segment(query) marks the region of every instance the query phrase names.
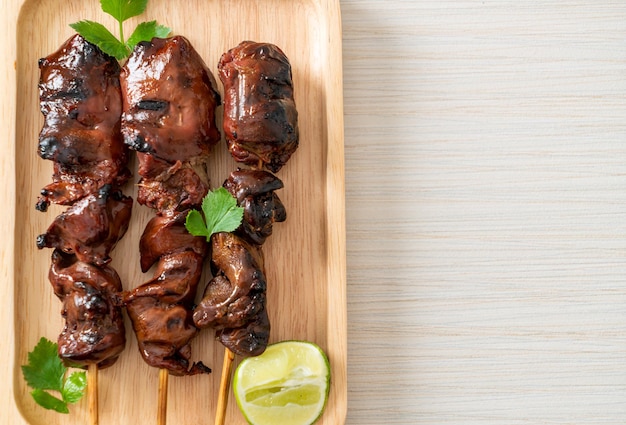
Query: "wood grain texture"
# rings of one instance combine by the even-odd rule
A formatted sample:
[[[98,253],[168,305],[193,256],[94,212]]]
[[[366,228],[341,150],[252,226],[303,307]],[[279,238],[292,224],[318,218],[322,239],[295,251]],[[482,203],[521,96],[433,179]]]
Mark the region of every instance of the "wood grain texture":
[[[247,38],[275,43],[283,49],[292,63],[296,104],[299,110],[300,148],[278,175],[286,186],[279,194],[288,212],[288,220],[276,228],[264,247],[268,285],[268,310],[272,327],[270,342],[291,339],[313,340],[330,355],[333,380],[328,407],[320,423],[330,424],[344,423],[347,406],[346,362],[347,354],[344,181],[341,28],[338,2],[331,0],[306,0],[285,2],[280,0],[189,0],[183,4],[162,0],[152,0],[145,15],[167,25],[188,38],[215,74],[219,55]],[[53,206],[45,215],[34,210],[37,193],[51,178],[52,164],[36,156],[37,136],[43,122],[37,101],[38,59],[51,53],[73,33],[67,24],[82,19],[110,21],[100,10],[99,3],[80,0],[22,0],[2,3],[7,14],[6,57],[2,74],[7,76],[5,91],[11,94],[2,108],[6,150],[2,170],[8,186],[3,189],[11,217],[5,222],[7,237],[2,247],[7,307],[2,312],[8,326],[2,335],[11,364],[1,373],[12,382],[5,394],[9,423],[47,424],[87,423],[89,415],[87,398],[74,407],[69,417],[38,408],[29,395],[19,367],[41,335],[55,340],[62,327],[59,302],[51,292],[47,278],[51,251],[35,249],[34,240],[64,208]],[[99,372],[99,424],[154,423],[157,411],[158,370],[149,367],[142,361],[128,320],[128,347],[114,366]],[[202,360],[214,369],[214,374],[169,379],[167,423],[213,423],[224,349],[208,330],[193,341],[193,360]],[[135,204],[128,233],[114,250],[112,263],[128,290],[148,280],[152,273],[141,274],[138,264],[138,240],[153,211]],[[236,166],[223,143],[214,153],[209,175],[214,187],[219,185]],[[245,424],[232,395],[225,415],[229,424]],[[130,184],[126,191],[136,199],[136,186]]]
[[[623,1],[347,1],[343,2],[348,257],[349,399],[348,424],[508,424],[622,424],[626,422],[626,6]]]
[[[626,42],[626,5],[622,0],[594,1],[342,0],[348,283],[348,424],[576,425],[585,424],[622,425],[626,420]],[[14,198],[11,156],[1,156],[0,174],[7,184],[0,187],[3,201],[11,205]],[[15,78],[10,62],[0,62],[0,83],[13,90]],[[8,0],[2,0],[6,33],[14,34],[16,24],[7,18],[17,8]],[[0,106],[4,123],[16,120],[10,96]],[[9,404],[0,424],[15,424],[15,408]],[[13,250],[1,246],[2,265],[12,264]],[[10,234],[14,218],[5,216],[1,228]],[[0,285],[2,300],[11,300],[11,287]],[[11,359],[13,348],[0,343],[0,353]],[[2,277],[12,283],[12,268],[3,266]],[[11,311],[0,309],[2,324],[11,320]],[[1,328],[4,341],[13,341],[12,330]],[[3,362],[0,372],[12,380],[12,370]],[[0,386],[2,400],[10,400],[10,388]],[[15,47],[9,42],[6,57],[15,58]],[[4,126],[9,141],[13,130]],[[3,152],[13,153],[10,143]]]

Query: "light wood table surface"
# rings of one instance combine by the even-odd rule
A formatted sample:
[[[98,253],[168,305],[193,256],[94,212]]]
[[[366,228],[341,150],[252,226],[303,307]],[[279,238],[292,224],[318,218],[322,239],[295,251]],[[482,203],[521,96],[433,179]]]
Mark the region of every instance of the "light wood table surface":
[[[423,424],[495,425],[582,424],[623,425],[626,421],[626,58],[626,3],[622,0],[473,1],[342,0],[348,283],[348,425]],[[0,297],[6,304],[0,311],[0,358],[11,358],[12,333],[11,281],[6,281],[13,258],[10,246],[1,246]],[[3,128],[0,197],[10,207],[14,194],[12,130]],[[21,423],[11,401],[12,364],[0,362],[1,425]],[[13,231],[13,209],[6,209],[0,233]],[[13,67],[3,65],[0,77],[11,88]],[[0,109],[6,114],[12,103],[9,91]],[[9,22],[2,30],[11,37],[16,27]]]

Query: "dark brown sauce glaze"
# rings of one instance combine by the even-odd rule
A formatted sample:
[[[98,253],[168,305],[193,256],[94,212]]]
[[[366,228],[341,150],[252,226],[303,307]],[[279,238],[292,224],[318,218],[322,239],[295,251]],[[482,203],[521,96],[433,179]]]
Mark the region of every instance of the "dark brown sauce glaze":
[[[178,36],[166,39],[155,38],[150,42],[139,43],[124,66],[121,73],[121,82],[124,99],[122,132],[126,144],[136,151],[148,153],[172,163],[179,161],[190,161],[195,157],[208,155],[211,146],[220,141],[220,133],[215,124],[215,110],[220,101],[214,78],[198,54],[185,37]]]
[[[137,152],[139,163],[139,173],[142,177],[139,186],[137,199],[139,203],[162,213],[172,214],[201,204],[203,197],[209,192],[208,179],[204,165],[200,162],[194,163],[177,161],[172,164],[148,154]]]
[[[234,353],[245,356],[254,356],[262,353],[266,348],[269,338],[270,325],[265,308],[266,300],[266,284],[263,257],[260,247],[251,244],[231,233],[219,233],[212,236],[212,252],[211,265],[215,277],[207,285],[203,298],[194,311],[194,323],[201,328],[211,327],[217,330],[217,338]]]
[[[54,292],[63,304],[62,314],[66,324],[58,339],[58,355],[69,365],[108,367],[114,363],[126,345],[124,322],[119,300],[122,285],[116,271],[106,265],[111,260],[109,253],[127,230],[132,208],[132,199],[123,195],[119,189],[132,175],[127,167],[128,151],[121,138],[120,125],[122,104],[119,80],[120,68],[118,62],[78,35],[74,35],[55,52],[39,61],[40,76],[39,85],[40,108],[45,120],[40,133],[37,150],[40,157],[53,162],[52,182],[42,189],[36,205],[37,210],[46,211],[50,202],[70,206],[68,210],[56,217],[45,233],[37,237],[38,248],[54,248],[49,276]]]
[[[68,40],[54,53],[39,61],[40,75],[39,88],[40,108],[44,118],[44,124],[39,136],[38,153],[40,157],[54,162],[53,182],[42,189],[36,208],[44,212],[50,202],[68,205],[108,184],[121,185],[132,176],[126,167],[128,152],[120,134],[120,120],[122,104],[119,79],[120,69],[118,62],[84,39],[78,34]]]
[[[269,172],[262,170],[239,169],[232,172],[223,185],[237,200],[238,205],[244,208],[244,214],[242,223],[236,233],[253,244],[262,245],[273,232],[273,224],[277,222],[284,222],[286,218],[286,210],[278,195],[273,192],[284,187],[281,180]]]
[[[153,367],[164,368],[171,374],[180,376],[201,373],[209,373],[210,369],[201,362],[190,363],[191,349],[189,343],[196,335],[198,330],[194,325],[190,313],[202,271],[203,256],[189,250],[163,255],[157,265],[154,278],[128,293],[125,297],[124,301],[136,335],[140,352],[146,363]]]
[[[140,250],[141,258],[140,262],[142,271],[146,272],[163,256],[173,252],[187,250],[193,251],[202,257],[206,256],[208,249],[206,238],[192,236],[187,230],[185,226],[185,221],[188,211],[184,211],[174,216],[156,216],[151,219],[146,226],[140,240]]]
[[[53,248],[76,255],[78,260],[100,266],[111,262],[110,253],[127,230],[132,210],[132,199],[118,192],[112,192],[111,187],[107,185],[101,188],[97,194],[92,194],[79,200],[66,211],[56,217],[45,233],[37,237],[37,245],[39,249],[48,248]]]
[[[239,162],[255,166],[261,161],[268,170],[276,172],[286,163],[297,148],[299,143],[298,115],[294,101],[291,65],[282,50],[273,44],[244,41],[234,48],[223,54],[218,65],[219,76],[224,86],[224,119],[223,124],[228,147],[234,159]]]
[[[121,281],[115,270],[107,266],[100,267],[80,261],[74,255],[55,250],[52,255],[52,264],[48,275],[56,296],[62,301],[62,315],[65,320],[65,325],[58,339],[58,349],[60,357],[68,364],[83,366],[95,363],[101,368],[109,366],[115,362],[126,345],[124,320],[118,297],[122,287]]]
[[[140,242],[141,266],[144,273],[156,263],[154,278],[131,291],[125,296],[125,303],[134,328],[141,354],[148,365],[167,369],[172,375],[185,375],[211,372],[202,362],[191,363],[190,340],[198,333],[192,319],[192,307],[207,250],[206,239],[192,237],[183,226],[189,208],[198,208],[209,187],[206,165],[211,148],[221,139],[215,123],[215,109],[221,103],[214,78],[198,54],[184,37],[178,36],[166,39],[155,38],[150,42],[139,43],[121,71],[121,84],[123,100],[122,133],[126,144],[138,153],[140,177],[137,201],[155,210],[157,216],[148,223]]]

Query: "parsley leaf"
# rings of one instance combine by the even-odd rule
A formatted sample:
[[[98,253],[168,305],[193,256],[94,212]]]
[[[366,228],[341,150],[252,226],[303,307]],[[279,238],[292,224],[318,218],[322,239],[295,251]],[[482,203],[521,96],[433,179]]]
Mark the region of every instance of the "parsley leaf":
[[[52,390],[61,391],[63,384],[63,380],[66,369],[61,360],[57,354],[57,345],[42,337],[34,348],[32,352],[28,353],[28,364],[22,366],[23,375],[28,385],[34,388],[45,390]]]
[[[123,22],[132,17],[142,14],[146,9],[148,0],[100,0],[101,7],[104,12],[114,17],[119,22]]]
[[[87,383],[85,371],[74,372],[66,378],[67,369],[57,354],[58,345],[42,337],[32,351],[28,353],[28,365],[22,365],[23,375],[28,385],[34,389],[31,394],[35,401],[44,408],[54,410],[61,413],[69,413],[67,403],[76,403],[84,394]],[[47,391],[55,391],[61,394],[60,399]]]
[[[65,381],[62,392],[62,396],[64,401],[68,403],[75,403],[81,399],[84,394],[84,391],[87,386],[87,381],[86,372],[82,371],[72,373]]]
[[[158,25],[156,21],[149,21],[140,23],[128,39],[126,43],[127,47],[132,51],[136,45],[140,42],[145,41],[151,41],[155,37],[164,38],[168,36],[171,31],[169,28],[162,25]]]
[[[158,24],[154,21],[140,23],[135,29],[127,41],[124,38],[124,30],[123,23],[128,19],[140,15],[145,11],[148,0],[100,0],[101,7],[104,12],[115,18],[118,23],[119,29],[119,39],[108,30],[104,25],[88,20],[82,20],[69,25],[88,41],[97,46],[104,52],[120,60],[128,57],[134,47],[141,41],[149,41],[155,37],[163,38],[168,36],[172,32],[170,28]]]
[[[129,52],[127,46],[121,42],[105,27],[99,23],[87,20],[83,20],[69,25],[85,38],[89,42],[98,46],[103,51],[119,60],[123,59],[128,56]]]
[[[203,199],[202,206],[203,218],[199,211],[195,210],[190,211],[186,218],[185,226],[190,233],[195,236],[203,236],[210,240],[211,235],[220,232],[232,232],[240,226],[243,216],[243,208],[238,206],[236,199],[224,188],[222,187],[214,191],[210,191]]]
[[[205,236],[208,240],[211,235],[208,230],[206,226],[205,222],[200,212],[196,210],[192,210],[187,214],[185,225],[187,229],[192,235],[197,236]]]
[[[43,407],[49,410],[54,410],[60,413],[68,414],[69,410],[66,402],[55,397],[49,393],[40,389],[36,389],[31,392],[31,395],[38,404]]]

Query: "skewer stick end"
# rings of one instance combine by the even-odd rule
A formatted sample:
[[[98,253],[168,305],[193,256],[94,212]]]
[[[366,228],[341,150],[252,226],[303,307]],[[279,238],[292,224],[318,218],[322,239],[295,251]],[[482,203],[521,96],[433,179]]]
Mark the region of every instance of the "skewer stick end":
[[[98,425],[99,421],[98,410],[98,368],[97,364],[91,364],[88,366],[87,381],[87,387],[89,407],[90,422],[88,423],[91,425]]]
[[[167,369],[160,369],[159,372],[158,400],[157,411],[157,425],[166,425],[167,411],[167,397],[168,383],[169,373]]]
[[[218,402],[216,412],[215,425],[224,425],[229,392],[230,386],[232,366],[234,361],[235,355],[229,348],[225,348],[224,359],[220,383],[220,388],[218,396]]]

